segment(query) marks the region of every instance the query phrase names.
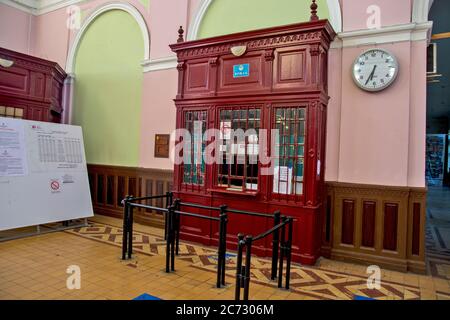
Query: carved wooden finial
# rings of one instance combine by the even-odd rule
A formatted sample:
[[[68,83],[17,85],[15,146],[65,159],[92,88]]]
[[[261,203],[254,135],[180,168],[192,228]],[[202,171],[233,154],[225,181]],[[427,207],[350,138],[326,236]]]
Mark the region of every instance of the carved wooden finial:
[[[182,26],[180,26],[178,30],[178,37],[177,42],[179,42],[177,43],[184,42],[184,36],[183,38],[184,31]]]
[[[310,7],[311,9],[311,14],[310,21],[315,21],[319,20],[319,18],[317,14],[318,5],[316,4],[316,0],[312,0],[312,3]]]

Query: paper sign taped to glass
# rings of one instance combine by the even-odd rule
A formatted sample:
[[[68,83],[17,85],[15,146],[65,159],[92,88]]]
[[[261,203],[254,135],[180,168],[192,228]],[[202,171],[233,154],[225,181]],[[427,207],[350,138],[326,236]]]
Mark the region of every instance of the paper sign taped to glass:
[[[303,194],[303,176],[297,176],[293,177],[293,168],[286,166],[274,166],[273,185],[273,192],[281,194],[295,194],[299,195]]]

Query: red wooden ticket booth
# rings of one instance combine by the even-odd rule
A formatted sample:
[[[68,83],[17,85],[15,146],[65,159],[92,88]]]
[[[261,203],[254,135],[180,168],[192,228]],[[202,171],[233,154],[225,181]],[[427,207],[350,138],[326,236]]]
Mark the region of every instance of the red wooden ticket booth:
[[[194,137],[188,141],[183,137],[177,137],[176,146],[183,142],[183,162],[174,166],[174,196],[184,201],[209,206],[218,206],[225,204],[230,208],[271,214],[278,209],[282,214],[294,217],[293,261],[313,265],[319,256],[321,243],[324,212],[324,175],[326,128],[326,111],[329,98],[327,92],[327,72],[328,50],[335,33],[327,20],[317,20],[314,12],[311,22],[302,23],[185,42],[182,38],[182,30],[177,44],[171,45],[172,50],[177,54],[179,78],[177,95],[174,101],[177,109],[176,127],[192,133]],[[229,249],[236,249],[237,233],[256,235],[271,228],[273,223],[272,219],[229,214],[227,241]],[[217,244],[218,232],[216,223],[204,220],[182,218],[180,233],[182,239],[209,245]],[[210,163],[196,157],[213,142],[219,145],[214,154],[222,162]],[[254,244],[255,253],[261,256],[271,255],[271,238]],[[208,129],[218,129],[220,141],[208,136],[200,140],[196,138],[195,132],[204,132]],[[263,140],[270,141],[272,129],[279,129],[279,139],[265,151],[262,145]],[[229,133],[237,129],[252,132],[239,142]],[[217,217],[217,212],[183,207],[183,210]],[[262,161],[263,151],[273,152],[272,162]],[[273,167],[270,176],[262,172],[269,167]],[[262,137],[260,129],[267,129]]]

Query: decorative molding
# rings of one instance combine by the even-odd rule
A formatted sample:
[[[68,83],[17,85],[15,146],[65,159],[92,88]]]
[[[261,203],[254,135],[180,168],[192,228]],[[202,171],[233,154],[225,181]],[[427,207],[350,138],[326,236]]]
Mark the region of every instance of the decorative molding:
[[[142,62],[143,70],[143,72],[149,72],[158,71],[162,70],[173,69],[177,67],[177,57],[175,56],[168,56],[170,57],[165,57],[156,59],[146,60]]]
[[[7,68],[11,67],[14,63],[14,61],[13,60],[3,59],[0,56],[0,66],[6,68]]]
[[[422,23],[411,23],[399,25],[383,27],[379,29],[368,29],[343,32],[339,33],[331,45],[332,49],[347,47],[352,47],[372,45],[377,45],[387,43],[394,43],[408,41],[421,41],[429,39],[430,32],[433,24],[432,22],[426,22]]]
[[[37,10],[38,3],[37,0],[0,0],[0,3],[14,8],[25,12],[31,14],[36,14]]]
[[[207,11],[213,0],[202,0],[194,16],[194,18],[188,28],[187,41],[196,40],[198,36],[198,32],[200,28],[201,23]],[[327,0],[327,3],[329,11],[329,20],[336,33],[342,31],[342,14],[340,5],[338,0]]]
[[[412,17],[412,22],[415,23],[419,23],[428,22],[428,18],[429,12],[434,1],[435,0],[414,0],[413,4]]]
[[[186,59],[192,56],[200,57],[201,56],[207,56],[211,54],[217,55],[228,54],[233,46],[244,45],[249,49],[258,50],[271,48],[282,43],[297,43],[301,44],[310,41],[319,40],[324,36],[321,31],[312,31],[314,32],[299,33],[299,32],[281,36],[276,36],[254,40],[244,41],[240,41],[237,43],[227,43],[185,50],[180,50],[179,55],[179,59]]]
[[[333,27],[334,31],[337,33],[342,32],[342,14],[341,7],[339,1],[340,0],[327,0],[327,2],[329,13],[329,19],[330,23]]]
[[[194,40],[196,40],[198,35],[199,28],[205,14],[213,0],[202,0],[195,14],[194,18],[188,28],[187,41]]]
[[[89,27],[92,22],[98,17],[104,13],[111,10],[122,10],[130,14],[135,20],[138,24],[141,30],[143,38],[144,44],[144,61],[149,60],[150,40],[150,34],[147,27],[146,23],[140,12],[136,8],[130,4],[125,2],[109,2],[111,3],[102,4],[89,15],[84,21],[82,26],[76,35],[74,40],[70,48],[68,55],[66,66],[66,73],[73,73],[74,71],[75,56],[76,56],[78,49],[85,32]]]
[[[0,3],[4,4],[23,11],[37,16],[63,8],[78,3],[86,1],[87,0],[0,0]]]
[[[83,2],[88,0],[39,0],[40,4],[41,5],[37,8],[37,12],[36,15],[40,15],[48,13],[62,8],[77,4],[78,3]]]

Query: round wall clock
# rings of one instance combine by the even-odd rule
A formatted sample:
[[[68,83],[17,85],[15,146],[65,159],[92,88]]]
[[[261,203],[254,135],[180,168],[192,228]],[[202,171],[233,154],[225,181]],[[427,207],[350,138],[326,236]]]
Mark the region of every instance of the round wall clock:
[[[399,68],[398,60],[393,54],[386,50],[382,49],[371,49],[362,53],[355,61],[352,67],[352,75],[357,86],[366,91],[374,92],[383,90],[390,86],[395,80],[398,74]]]

